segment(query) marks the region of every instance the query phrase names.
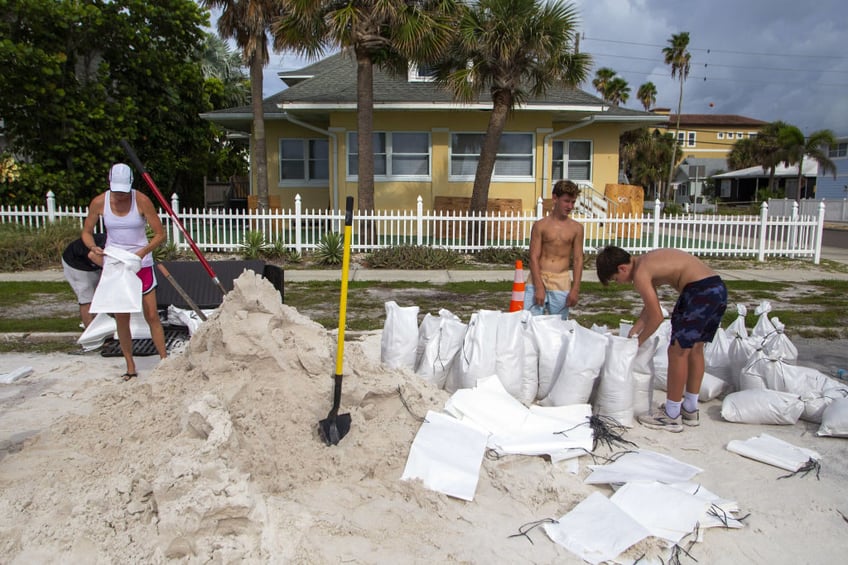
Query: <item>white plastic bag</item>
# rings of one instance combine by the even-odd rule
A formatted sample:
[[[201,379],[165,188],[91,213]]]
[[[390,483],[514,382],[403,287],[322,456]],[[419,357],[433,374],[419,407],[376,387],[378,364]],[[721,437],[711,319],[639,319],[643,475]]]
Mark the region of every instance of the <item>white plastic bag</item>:
[[[434,316],[428,313],[424,318],[419,328],[418,344],[416,356],[415,373],[432,384],[439,388],[444,388],[449,368],[461,347],[468,327],[456,315],[445,309],[441,309],[438,316]]]
[[[722,418],[729,422],[751,424],[792,425],[797,422],[804,410],[804,404],[798,395],[782,392],[763,389],[759,390],[753,389],[730,393],[723,399],[721,412]]]
[[[561,347],[563,351],[562,363],[549,392],[539,403],[544,406],[559,406],[588,403],[597,378],[604,363],[608,341],[606,336],[581,326],[571,319],[566,322],[568,329],[563,333]],[[630,393],[632,402],[632,387]]]
[[[632,427],[634,411],[633,404],[633,394],[634,390],[632,366],[639,348],[638,339],[615,336],[610,334],[606,336],[608,340],[596,398],[594,405],[596,414],[611,418],[623,426]]]
[[[394,301],[385,302],[386,318],[381,338],[381,362],[390,368],[403,368],[414,369],[418,342],[418,306],[401,307]]]
[[[128,251],[114,247],[106,247],[104,251],[104,262],[101,276],[90,305],[90,313],[130,313],[142,311],[142,280],[135,274],[141,269],[141,259],[136,255]]]
[[[848,437],[848,398],[842,398],[834,400],[824,411],[821,422],[821,426],[817,432],[817,436]]]

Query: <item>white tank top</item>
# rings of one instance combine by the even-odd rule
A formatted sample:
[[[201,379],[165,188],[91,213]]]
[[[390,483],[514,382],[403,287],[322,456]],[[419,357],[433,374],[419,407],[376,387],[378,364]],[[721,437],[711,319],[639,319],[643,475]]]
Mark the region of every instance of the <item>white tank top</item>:
[[[138,211],[136,203],[136,190],[131,190],[132,201],[130,211],[124,216],[118,216],[112,212],[110,200],[111,191],[106,191],[104,203],[103,220],[107,233],[106,247],[114,246],[134,253],[148,244],[145,228],[147,223],[145,219]],[[148,253],[142,258],[141,267],[153,266],[153,260],[152,253]]]

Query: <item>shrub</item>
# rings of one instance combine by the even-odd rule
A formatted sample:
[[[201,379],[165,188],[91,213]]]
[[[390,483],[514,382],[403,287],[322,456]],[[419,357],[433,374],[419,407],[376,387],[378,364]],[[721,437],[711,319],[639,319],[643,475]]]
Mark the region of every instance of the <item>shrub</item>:
[[[464,263],[462,256],[457,252],[445,249],[423,246],[401,245],[403,246],[390,247],[377,250],[367,255],[366,260],[369,267],[379,269],[402,269],[406,270],[421,269],[444,269],[454,267]]]
[[[322,238],[318,248],[314,251],[313,256],[317,263],[323,265],[337,265],[342,263],[344,250],[344,240],[343,235],[338,232],[326,232]]]
[[[68,244],[79,237],[81,232],[79,220],[67,218],[46,225],[40,228],[35,228],[13,224],[6,224],[0,225],[0,269],[7,271],[18,271],[32,269],[42,269],[58,265],[62,254]]]
[[[500,264],[508,265],[513,264],[518,260],[522,260],[524,264],[529,264],[529,249],[516,247],[510,248],[489,248],[483,249],[473,254],[474,260],[481,263]]]
[[[252,260],[259,259],[266,250],[268,246],[265,240],[264,232],[256,231],[247,231],[244,236],[243,241],[240,247],[242,255],[245,260]]]

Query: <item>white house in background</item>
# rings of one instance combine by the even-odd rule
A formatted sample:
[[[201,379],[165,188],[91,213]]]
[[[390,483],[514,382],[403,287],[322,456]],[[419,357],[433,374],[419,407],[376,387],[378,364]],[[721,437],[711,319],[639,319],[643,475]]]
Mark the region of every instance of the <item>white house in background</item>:
[[[760,166],[755,166],[712,176],[717,185],[717,197],[724,201],[735,202],[748,202],[757,200],[757,190],[768,188],[769,180],[769,171]],[[788,167],[781,163],[774,169],[775,187],[782,197],[796,199],[798,190],[798,165]],[[819,178],[819,165],[815,160],[807,158],[803,162],[803,176],[805,181],[802,187],[800,198],[817,198],[817,182]]]
[[[820,172],[816,182],[816,192],[814,197],[817,199],[836,200],[840,200],[848,198],[848,137],[839,137],[836,144],[829,149],[829,157],[836,166],[836,178],[830,173]]]

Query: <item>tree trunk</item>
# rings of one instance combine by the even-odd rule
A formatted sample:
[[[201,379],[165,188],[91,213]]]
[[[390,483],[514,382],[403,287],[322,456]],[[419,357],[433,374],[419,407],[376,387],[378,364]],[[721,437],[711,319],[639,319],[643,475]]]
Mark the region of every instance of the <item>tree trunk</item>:
[[[263,89],[263,64],[262,51],[257,49],[251,58],[250,65],[251,95],[251,104],[253,115],[253,130],[254,142],[251,154],[253,163],[253,175],[256,182],[259,210],[268,210],[268,185],[266,139],[265,135],[263,101],[262,95]]]
[[[503,91],[493,93],[493,106],[483,143],[476,171],[469,208],[470,214],[485,215],[487,210],[489,190],[501,137],[504,130],[512,99],[511,93]],[[485,221],[469,221],[467,237],[467,243],[483,245],[485,241]]]
[[[798,164],[799,170],[797,180],[796,196],[795,201],[800,203],[801,195],[801,191],[803,175],[803,166],[804,156],[802,152]]]
[[[365,51],[356,50],[357,68],[357,127],[358,149],[358,210],[370,213],[375,209],[374,192],[373,116],[373,62]],[[376,243],[373,222],[369,221],[359,222],[358,231],[360,241],[370,243]]]
[[[666,202],[671,196],[676,160],[680,127],[680,117],[682,109],[683,91],[683,85],[684,79],[681,73],[680,78],[679,97],[676,120],[676,127],[669,170]]]

